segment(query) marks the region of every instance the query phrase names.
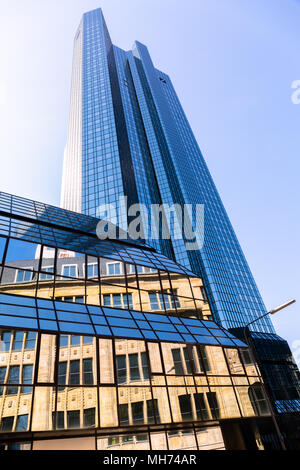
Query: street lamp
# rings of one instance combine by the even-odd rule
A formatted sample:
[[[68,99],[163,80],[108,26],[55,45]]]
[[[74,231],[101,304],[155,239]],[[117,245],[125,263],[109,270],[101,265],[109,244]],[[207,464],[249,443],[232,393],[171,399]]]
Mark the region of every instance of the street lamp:
[[[283,309],[296,302],[296,301],[297,300],[293,299],[271,310],[252,321],[247,324],[244,328],[244,337],[249,349],[249,353],[252,361],[255,365],[255,359],[252,352],[252,349],[249,343],[247,335],[247,329],[250,325],[259,320],[265,317],[270,314],[274,314],[279,311]],[[273,409],[272,405],[265,387],[264,383],[262,383],[262,384],[264,391],[265,396],[271,413],[272,418],[280,443],[283,450],[287,450],[285,444],[284,440],[278,425]]]

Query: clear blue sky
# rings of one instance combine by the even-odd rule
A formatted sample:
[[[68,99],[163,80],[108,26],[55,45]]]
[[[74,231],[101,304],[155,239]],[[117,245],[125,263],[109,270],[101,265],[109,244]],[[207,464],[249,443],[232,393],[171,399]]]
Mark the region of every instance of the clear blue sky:
[[[273,317],[278,334],[288,339],[298,361],[300,362],[299,209],[299,186],[300,160],[299,156],[300,106],[291,103],[291,82],[300,79],[299,45],[300,41],[300,2],[295,0],[27,0],[1,0],[0,53],[1,60],[0,93],[1,190],[58,205],[63,155],[66,138],[71,71],[73,38],[83,12],[102,6],[114,44],[128,50],[136,38],[148,46],[155,65],[170,75],[219,190],[266,304],[269,309],[295,296],[299,303]]]

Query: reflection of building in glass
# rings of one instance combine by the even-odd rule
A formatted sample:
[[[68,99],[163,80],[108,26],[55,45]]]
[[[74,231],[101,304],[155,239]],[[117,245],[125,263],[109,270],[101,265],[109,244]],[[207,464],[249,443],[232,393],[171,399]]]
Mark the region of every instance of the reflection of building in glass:
[[[122,227],[128,217],[119,206],[119,197],[127,196],[128,205],[139,203],[145,205],[150,212],[151,205],[164,205],[204,204],[204,245],[200,250],[188,251],[185,240],[176,238],[175,232],[170,240],[154,239],[146,236],[147,242],[166,256],[189,268],[203,279],[212,312],[216,321],[237,336],[243,338],[243,327],[266,312],[264,304],[229,219],[170,79],[168,75],[155,67],[146,46],[136,41],[131,50],[126,51],[112,44],[101,9],[96,9],[83,15],[74,40],[74,48],[69,127],[64,163],[62,190],[62,207],[95,216],[101,204],[113,204],[120,212],[118,223]],[[270,317],[266,317],[253,325],[248,333],[278,412],[300,412],[299,373],[287,343],[275,333]],[[152,302],[159,304],[160,300],[153,295]]]
[[[29,213],[27,204],[34,208],[35,202],[0,194],[1,223],[0,248],[1,275],[0,283],[0,441],[2,448],[45,449],[75,448],[100,449],[191,449],[269,448],[278,446],[257,365],[252,363],[244,343],[214,322],[201,279],[185,268],[157,253],[150,247],[117,241],[98,241],[91,230],[85,232],[82,223],[86,217],[46,205],[42,214],[52,213],[51,222],[39,221],[35,215]],[[28,228],[20,232],[19,227],[22,223]],[[5,206],[4,201],[9,201],[9,212]],[[76,230],[71,226],[76,217]],[[68,252],[67,258],[59,255]]]

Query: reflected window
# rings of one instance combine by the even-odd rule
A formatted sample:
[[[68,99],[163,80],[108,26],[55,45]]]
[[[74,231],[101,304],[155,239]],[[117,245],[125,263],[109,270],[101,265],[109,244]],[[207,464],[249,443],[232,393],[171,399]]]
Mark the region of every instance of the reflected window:
[[[182,419],[184,421],[189,421],[193,420],[193,415],[192,410],[191,399],[190,395],[182,395],[177,398],[179,398],[179,402]]]
[[[98,264],[96,263],[92,263],[94,264],[88,264],[87,267],[87,277],[90,278],[94,278],[98,277]]]
[[[204,303],[208,303],[208,299],[204,286],[200,286],[200,288],[202,296]]]
[[[0,427],[1,425],[1,431],[12,431],[14,421],[14,417],[3,417],[1,421]]]
[[[174,367],[175,373],[177,375],[183,375],[184,373],[181,355],[180,350],[180,348],[176,348],[178,349],[173,349],[171,350],[172,354]]]
[[[144,423],[144,402],[142,401],[138,402],[136,402],[131,404],[132,418],[133,424],[140,424]]]
[[[18,351],[22,350],[24,334],[24,332],[18,331],[17,330],[14,334],[12,349],[12,350],[17,351]]]
[[[10,384],[19,384],[20,366],[18,365],[14,366],[10,366],[9,371],[8,378],[7,382]],[[6,393],[9,395],[18,393],[18,388],[17,386],[15,387],[7,387]]]
[[[158,400],[156,399],[152,399],[154,400],[147,400],[146,405],[147,403],[147,416],[148,424],[156,423],[155,422],[155,417],[156,415],[157,424],[160,423],[160,417],[158,407]]]
[[[140,374],[138,360],[138,354],[129,354],[129,358],[130,374],[130,381],[139,381],[140,379]]]
[[[93,365],[91,357],[90,359],[83,359],[83,384],[86,385],[90,385],[94,383],[93,374]]]
[[[55,413],[54,411],[52,414],[53,425],[53,429],[63,429],[65,428],[65,424],[64,411],[58,411]],[[56,424],[55,421],[55,416],[56,418]]]
[[[22,383],[25,384],[32,384],[33,369],[33,365],[29,365],[25,364],[27,365],[23,365],[22,376]],[[32,387],[30,386],[22,386],[21,393],[31,393],[32,389]]]
[[[122,307],[121,294],[112,294],[113,302],[113,306],[116,307]]]
[[[243,364],[245,365],[249,365],[253,363],[249,350],[245,349],[240,349],[240,352]]]
[[[59,337],[60,339],[60,347],[67,347],[68,345],[68,335],[61,334]]]
[[[16,277],[15,282],[18,283],[29,282],[31,281],[33,277],[33,273],[31,271],[27,271],[22,269],[18,269],[16,272]],[[27,269],[34,269],[31,267]]]
[[[69,385],[79,385],[80,383],[80,360],[73,360],[71,361],[70,361],[69,380]]]
[[[116,356],[117,366],[117,372],[118,384],[126,383],[127,381],[127,373],[126,360],[126,356],[124,355],[118,355]]]
[[[112,437],[108,438],[108,446],[119,445],[120,438],[117,436]]]
[[[42,267],[43,273],[40,274],[40,280],[51,280],[53,279],[54,267],[55,266],[50,266],[46,267]]]
[[[68,428],[80,428],[80,411],[78,410],[74,410],[72,411],[68,411],[67,414],[67,422]]]
[[[150,379],[149,378],[149,367],[148,358],[146,352],[142,352],[141,355],[142,367],[144,380]]]
[[[95,408],[84,409],[83,419],[84,423],[84,427],[94,427],[95,425]]]
[[[6,370],[8,369],[5,367],[0,367],[0,384],[4,384],[5,382]],[[0,385],[0,397],[3,393],[3,391],[4,387]]]
[[[17,418],[16,431],[27,431],[28,423],[28,414],[23,414],[25,415],[19,415]]]
[[[62,274],[63,276],[77,278],[78,276],[78,270],[77,265],[63,265],[62,268]]]
[[[30,331],[32,332],[27,332],[25,342],[25,350],[30,350],[35,349],[36,339],[37,333]]]
[[[219,419],[220,417],[220,411],[216,392],[207,392],[207,397],[211,412],[214,419]]]
[[[262,385],[260,383],[256,383],[249,387],[249,391],[248,392],[251,403],[255,413],[257,416],[269,414],[269,410]]]
[[[10,346],[12,334],[10,331],[4,331],[1,336],[0,351],[4,351],[6,352],[10,350]]]
[[[107,263],[106,267],[107,273],[107,275],[120,275],[121,273],[121,264],[120,262],[116,262],[114,263]]]
[[[71,345],[73,346],[80,345],[80,336],[78,335],[72,335],[71,338]]]
[[[204,373],[206,372],[210,372],[211,370],[210,362],[209,361],[208,357],[207,350],[206,346],[202,345],[197,345],[196,349],[200,368],[200,371]]]
[[[129,423],[129,417],[128,408],[128,404],[120,404],[119,407],[119,413],[120,425],[128,425]]]
[[[68,362],[59,362],[58,367],[58,385],[61,385],[59,388],[58,386],[58,391],[60,391],[65,390],[63,389],[66,388],[61,386],[64,385],[66,385],[67,363]]]
[[[194,393],[194,398],[196,411],[197,417],[200,420],[209,420],[209,414],[207,409],[205,400],[204,395],[204,393]]]

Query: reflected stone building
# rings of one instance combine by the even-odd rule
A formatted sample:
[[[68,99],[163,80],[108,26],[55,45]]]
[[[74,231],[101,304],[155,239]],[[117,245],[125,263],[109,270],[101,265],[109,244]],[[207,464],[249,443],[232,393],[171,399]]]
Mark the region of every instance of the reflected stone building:
[[[152,247],[127,240],[100,240],[95,236],[96,219],[32,201],[0,193],[1,226],[0,241],[1,276],[0,281],[0,440],[2,449],[191,449],[215,449],[276,448],[278,442],[272,423],[259,368],[252,362],[245,344],[214,322],[201,278],[155,251]]]

